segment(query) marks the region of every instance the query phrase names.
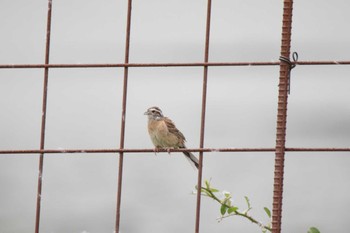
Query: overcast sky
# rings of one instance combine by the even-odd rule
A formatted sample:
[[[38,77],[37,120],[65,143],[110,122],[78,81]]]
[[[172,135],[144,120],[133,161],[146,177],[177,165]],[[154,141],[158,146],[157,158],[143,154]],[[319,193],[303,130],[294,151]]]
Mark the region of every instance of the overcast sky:
[[[72,148],[118,148],[120,133],[123,68],[66,69],[50,69],[49,80],[46,137],[45,149]],[[118,163],[118,154],[51,154],[45,156],[44,165],[41,222],[41,233],[113,233],[115,221]],[[260,67],[210,67],[208,76],[207,117],[205,132],[205,147],[218,148],[226,147],[273,148],[275,144],[279,66]],[[197,174],[180,153],[168,153],[125,154],[121,220],[121,233],[149,232],[156,233],[194,232],[196,196],[191,194],[197,183]],[[307,232],[308,227],[316,226],[323,232],[342,232],[350,227],[347,208],[350,204],[350,153],[304,153],[286,152],[282,228],[284,233]],[[298,66],[292,71],[291,94],[288,101],[287,147],[350,147],[349,66]],[[165,115],[171,118],[186,137],[188,148],[198,148],[199,142],[203,67],[168,67],[164,68],[129,68],[125,148],[153,148],[146,129],[147,120],[143,113],[150,106],[159,106]],[[53,0],[50,63],[122,63],[124,58],[127,0]],[[204,55],[206,0],[133,0],[130,62],[202,62]],[[213,62],[262,61],[279,61],[283,1],[271,0],[213,0],[209,60]],[[0,149],[38,149],[40,144],[42,89],[44,73],[42,69],[0,69]],[[345,0],[324,1],[306,0],[294,2],[292,41],[291,51],[297,51],[301,60],[349,60],[350,49],[349,16],[349,2]],[[210,179],[214,187],[232,192],[234,203],[244,208],[244,196],[249,196],[253,206],[252,215],[266,223],[263,206],[272,208],[274,153],[216,153],[204,154],[203,180]],[[44,64],[47,6],[47,0],[0,0],[0,64]],[[0,155],[0,233],[34,232],[38,166],[38,155]],[[220,214],[218,204],[203,197],[200,228],[203,233],[260,232],[258,227],[241,218],[227,218],[219,224],[216,219]]]

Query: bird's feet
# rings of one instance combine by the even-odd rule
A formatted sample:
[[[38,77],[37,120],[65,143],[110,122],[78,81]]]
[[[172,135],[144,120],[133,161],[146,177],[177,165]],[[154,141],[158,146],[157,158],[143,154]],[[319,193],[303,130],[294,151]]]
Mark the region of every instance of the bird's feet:
[[[175,148],[173,147],[167,147],[166,149],[169,155],[171,155],[171,151],[170,150]]]
[[[155,155],[157,155],[157,154],[160,150],[162,148],[158,147],[155,147],[154,150]]]
[[[171,149],[176,149],[173,147],[169,147],[163,148],[159,147],[155,147],[154,150],[156,156],[158,152],[160,152],[161,149],[166,149],[166,150],[170,156],[171,152]]]

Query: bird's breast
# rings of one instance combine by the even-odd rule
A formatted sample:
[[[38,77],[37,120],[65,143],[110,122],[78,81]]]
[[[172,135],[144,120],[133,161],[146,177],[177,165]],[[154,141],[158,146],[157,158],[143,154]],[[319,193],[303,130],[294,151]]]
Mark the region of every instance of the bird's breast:
[[[173,147],[175,148],[178,147],[178,139],[175,135],[170,133],[167,127],[165,122],[161,120],[150,120],[149,124],[148,125],[148,131],[151,139],[153,143],[156,147],[164,148]]]

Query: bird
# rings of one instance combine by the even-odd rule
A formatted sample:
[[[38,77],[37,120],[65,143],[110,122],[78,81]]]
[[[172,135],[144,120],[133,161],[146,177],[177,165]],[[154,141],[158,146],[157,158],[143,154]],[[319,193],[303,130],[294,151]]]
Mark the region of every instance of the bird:
[[[179,131],[172,120],[164,116],[161,109],[155,106],[147,109],[147,111],[143,114],[148,116],[148,132],[152,142],[156,150],[161,149],[179,149],[186,148],[185,144],[186,140],[184,135]],[[185,151],[183,153],[192,165],[194,165],[198,170],[199,164],[198,160],[191,152]]]

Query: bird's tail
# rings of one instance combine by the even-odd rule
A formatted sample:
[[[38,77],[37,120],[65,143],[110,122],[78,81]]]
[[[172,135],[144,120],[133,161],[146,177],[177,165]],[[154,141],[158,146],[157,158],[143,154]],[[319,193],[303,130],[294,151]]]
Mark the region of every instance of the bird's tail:
[[[186,152],[188,151],[184,152],[183,153],[189,161],[192,166],[194,165],[198,170],[199,164],[199,162],[197,158],[190,152]]]

